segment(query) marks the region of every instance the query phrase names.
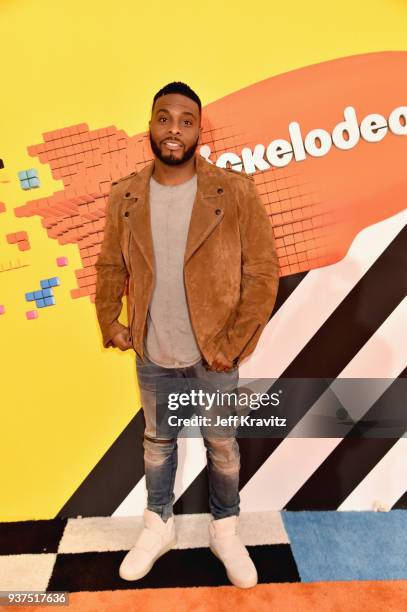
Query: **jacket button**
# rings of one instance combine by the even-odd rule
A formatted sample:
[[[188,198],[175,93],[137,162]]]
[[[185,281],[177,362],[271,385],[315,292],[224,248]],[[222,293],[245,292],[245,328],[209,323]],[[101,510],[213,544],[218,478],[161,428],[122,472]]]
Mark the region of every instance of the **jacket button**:
[[[223,190],[220,186],[217,190],[218,195],[219,194],[223,193]]]
[[[125,217],[128,217],[129,215],[129,211],[126,211],[124,214]]]
[[[128,197],[132,194],[130,192],[126,192],[125,195],[127,197]]]
[[[221,214],[222,210],[221,212],[221,209],[216,209],[215,212],[217,215]]]

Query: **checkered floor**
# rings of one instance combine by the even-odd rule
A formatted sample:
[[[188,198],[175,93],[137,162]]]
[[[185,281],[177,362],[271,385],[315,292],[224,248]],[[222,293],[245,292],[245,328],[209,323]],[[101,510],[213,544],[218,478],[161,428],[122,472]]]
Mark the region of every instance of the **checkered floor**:
[[[142,517],[103,517],[47,520],[0,524],[0,590],[59,590],[72,592],[174,587],[199,587],[230,585],[223,566],[208,548],[208,525],[211,518],[209,514],[174,515],[178,540],[176,546],[157,561],[148,575],[141,580],[130,582],[122,580],[118,573],[118,568],[127,551],[133,546],[142,527]],[[407,564],[405,553],[407,546],[406,511],[397,510],[386,513],[362,512],[270,512],[240,513],[239,532],[258,570],[259,583],[286,583],[325,580],[374,580],[407,578]],[[379,545],[381,563],[377,565],[378,552]],[[363,534],[363,546],[357,529]]]

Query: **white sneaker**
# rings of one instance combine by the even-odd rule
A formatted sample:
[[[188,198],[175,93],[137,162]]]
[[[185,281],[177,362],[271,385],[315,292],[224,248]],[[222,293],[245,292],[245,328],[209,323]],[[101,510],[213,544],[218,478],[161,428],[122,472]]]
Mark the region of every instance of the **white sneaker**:
[[[209,546],[214,555],[220,559],[225,567],[227,575],[231,583],[240,588],[249,588],[255,586],[258,580],[257,570],[245,546],[237,533],[238,516],[234,515],[220,519],[212,520],[209,525],[209,538],[210,542]]]
[[[145,508],[144,513],[144,526],[135,544],[123,559],[119,569],[119,574],[122,579],[127,580],[136,580],[145,576],[151,569],[157,559],[171,549],[176,543],[176,535],[174,522],[174,518],[172,515],[165,523],[157,513]]]

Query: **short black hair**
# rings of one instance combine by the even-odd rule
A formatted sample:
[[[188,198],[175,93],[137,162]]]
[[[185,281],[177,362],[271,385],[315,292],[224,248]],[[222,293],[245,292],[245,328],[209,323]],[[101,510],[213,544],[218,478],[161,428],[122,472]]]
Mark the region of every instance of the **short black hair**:
[[[160,89],[155,95],[153,99],[152,107],[151,112],[153,112],[155,102],[161,96],[173,93],[178,93],[190,98],[198,104],[200,116],[202,107],[200,98],[187,84],[179,81],[174,81],[169,83]]]

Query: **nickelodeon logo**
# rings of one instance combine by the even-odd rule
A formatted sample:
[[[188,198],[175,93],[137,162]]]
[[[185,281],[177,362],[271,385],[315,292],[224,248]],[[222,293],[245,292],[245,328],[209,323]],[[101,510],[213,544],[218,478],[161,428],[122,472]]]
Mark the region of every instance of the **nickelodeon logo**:
[[[343,113],[345,120],[336,124],[331,133],[322,128],[314,128],[303,137],[299,123],[295,121],[290,122],[288,128],[290,140],[279,138],[271,141],[266,148],[263,144],[256,144],[253,150],[245,146],[241,151],[241,157],[233,152],[226,152],[220,155],[216,162],[216,166],[225,167],[229,162],[235,170],[239,172],[243,170],[248,174],[252,174],[258,170],[263,171],[268,170],[271,166],[278,167],[287,166],[294,158],[296,162],[305,160],[307,155],[314,157],[324,157],[330,150],[333,144],[339,150],[348,150],[354,148],[361,138],[367,142],[375,143],[383,139],[389,130],[394,134],[400,136],[407,135],[407,106],[398,106],[390,114],[387,120],[382,114],[372,113],[365,116],[359,125],[354,106],[347,106]],[[208,162],[213,163],[209,158],[212,150],[208,144],[200,147],[200,153]]]
[[[229,162],[236,171],[244,171],[253,178],[273,228],[282,276],[310,270],[337,262],[344,257],[358,232],[405,209],[407,182],[405,167],[407,139],[399,137],[407,134],[407,106],[401,106],[399,101],[406,101],[406,81],[396,76],[407,71],[407,52],[379,52],[341,58],[308,66],[269,78],[232,93],[205,106],[202,117],[202,141],[198,151],[209,162],[224,168]],[[78,287],[72,290],[72,297],[95,296],[94,265],[101,243],[108,191],[113,179],[142,169],[153,157],[147,133],[128,136],[124,130],[109,126],[90,131],[86,122],[44,133],[44,142],[28,145],[28,153],[50,168],[54,179],[62,181],[64,188],[52,194],[31,200],[13,210],[17,217],[41,216],[49,238],[59,240],[61,244],[76,243],[84,266],[78,273]],[[381,114],[371,113],[372,101]],[[102,160],[102,164],[94,165],[95,154]],[[110,154],[104,155],[107,142]],[[285,135],[286,139],[274,139],[279,135]]]

